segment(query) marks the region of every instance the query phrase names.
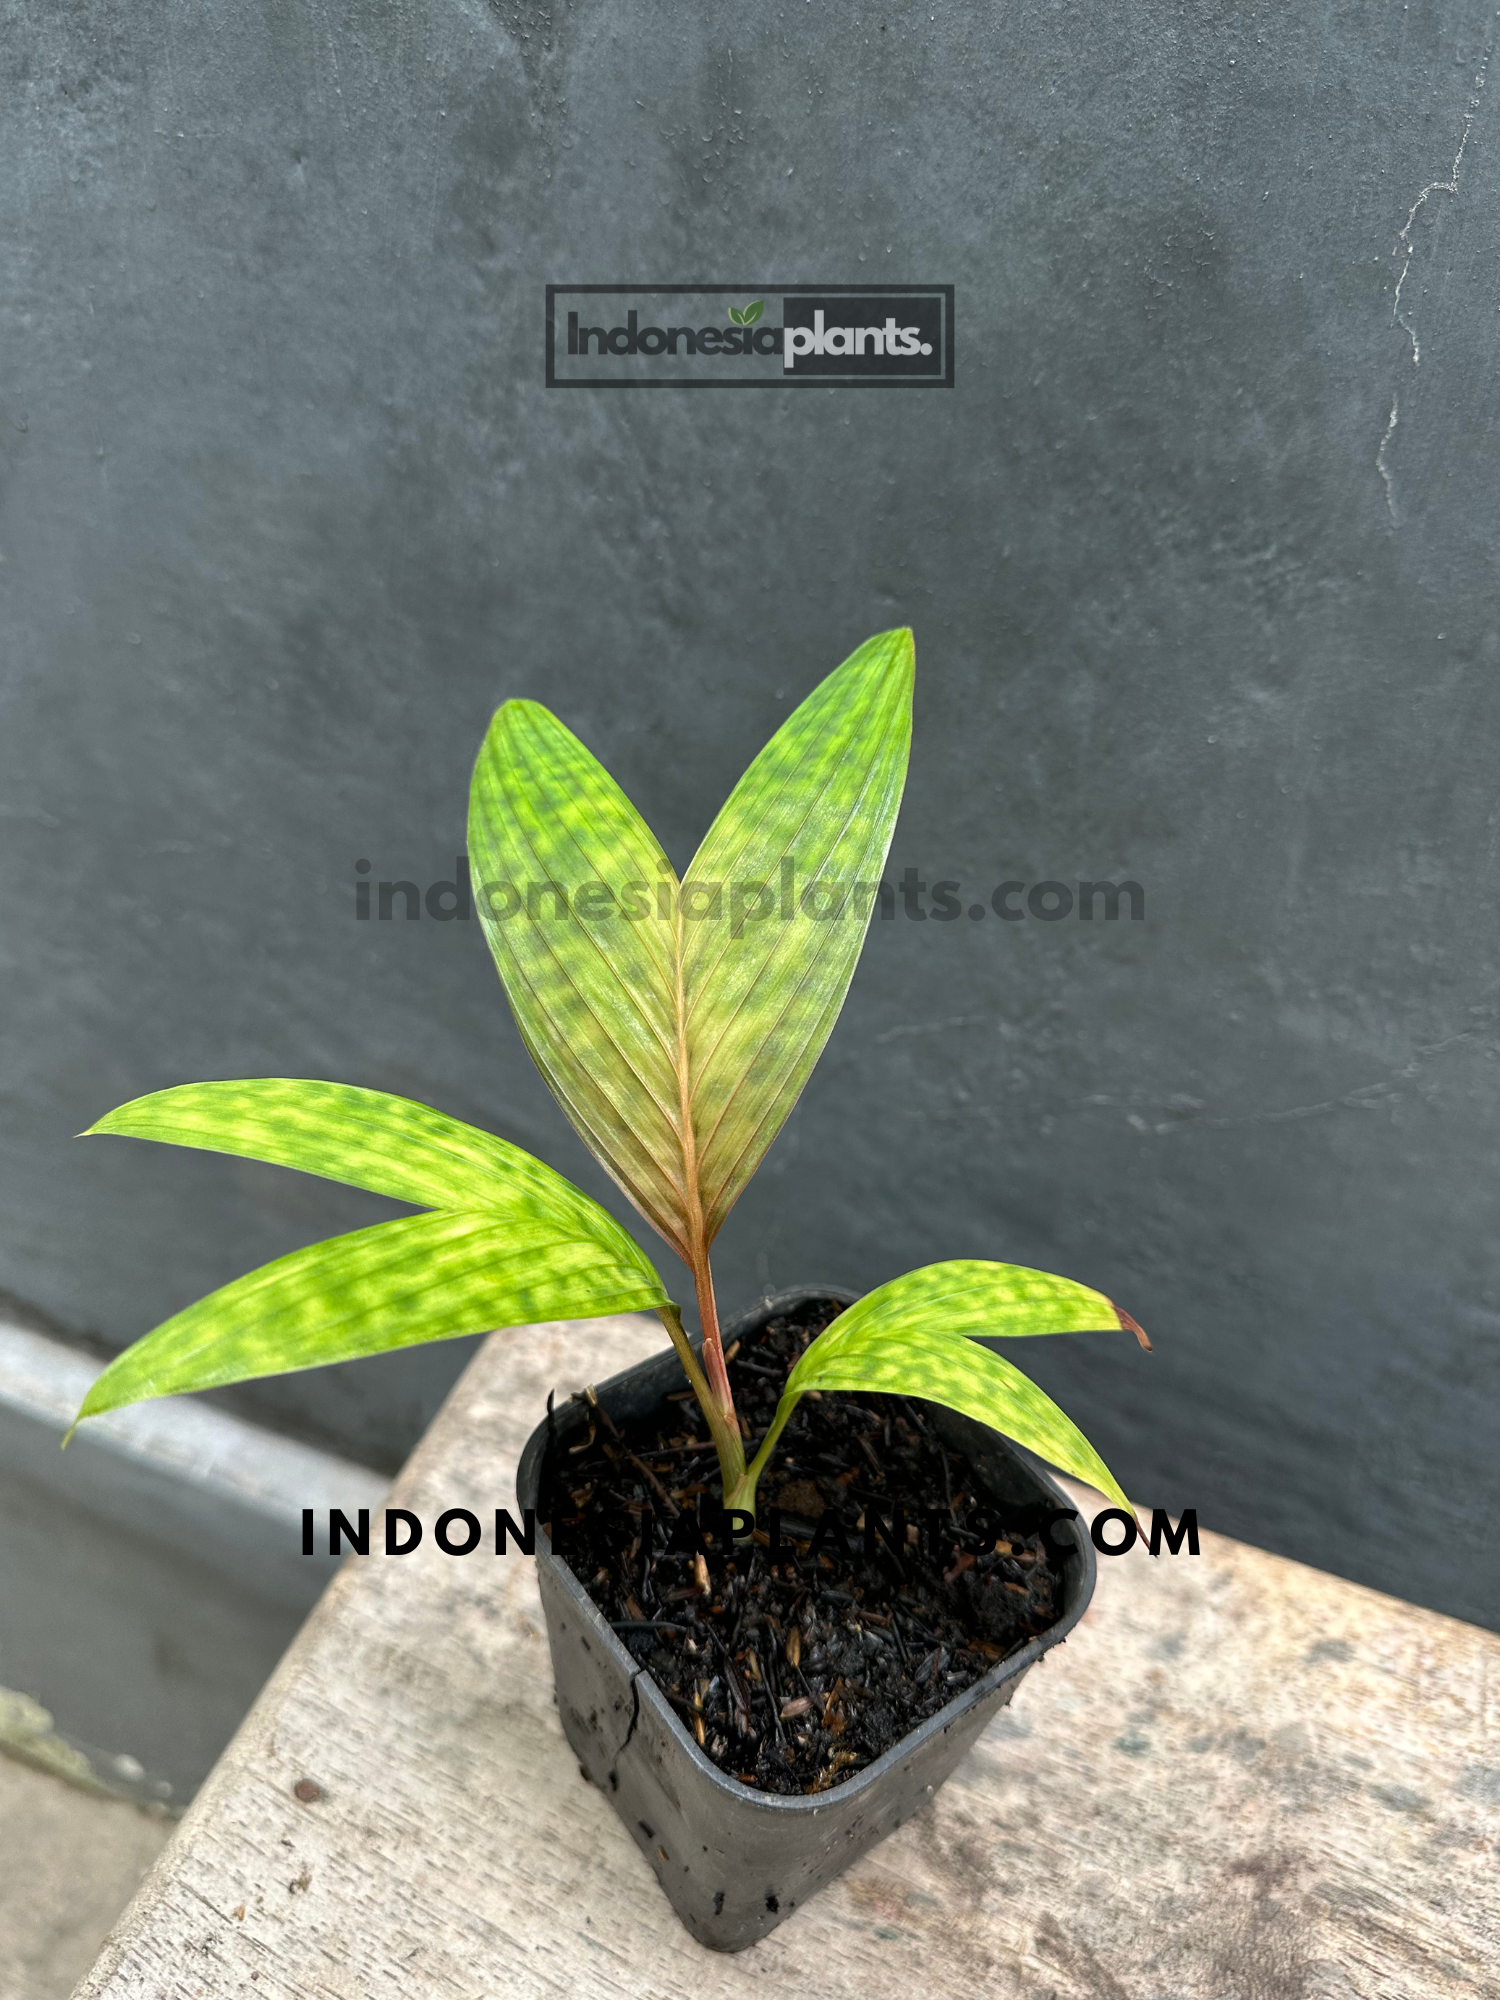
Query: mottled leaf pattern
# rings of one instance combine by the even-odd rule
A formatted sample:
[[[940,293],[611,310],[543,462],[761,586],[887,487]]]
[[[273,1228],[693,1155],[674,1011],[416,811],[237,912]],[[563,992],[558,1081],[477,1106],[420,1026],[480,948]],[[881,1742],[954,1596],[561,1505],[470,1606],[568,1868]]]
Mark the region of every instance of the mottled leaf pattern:
[[[659,1307],[669,1301],[654,1270],[628,1233],[583,1192],[518,1147],[421,1104],[374,1091],[314,1080],[255,1079],[181,1086],[135,1100],[100,1119],[91,1132],[146,1138],[267,1161],[345,1182],[440,1212],[374,1226],[297,1252],[224,1287],[161,1325],[116,1359],[92,1388],[79,1417],[138,1400],[328,1363],[503,1325]]]
[[[914,657],[911,633],[901,630],[870,639],[803,702],[751,764],[709,830],[683,881],[684,909],[703,905],[717,887],[725,899],[721,922],[684,922],[684,986],[693,1129],[705,1242],[712,1240],[798,1098],[841,1010],[861,951],[900,805],[909,754]]]
[[[651,1223],[686,1257],[689,1236],[683,1178],[677,1022],[676,876],[655,838],[612,778],[565,726],[534,701],[510,701],[493,718],[474,772],[469,814],[469,854],[477,908],[525,1045],[581,1137]]]
[[[490,1209],[518,1220],[573,1221],[581,1238],[594,1240],[606,1255],[621,1263],[635,1257],[644,1276],[655,1274],[631,1238],[602,1208],[555,1171],[513,1144],[414,1101],[375,1091],[316,1080],[272,1078],[192,1084],[165,1090],[127,1103],[99,1120],[86,1136],[114,1133],[272,1162],[425,1207],[469,1211]]]
[[[1065,1414],[1016,1367],[977,1342],[975,1336],[1024,1336],[1120,1328],[1126,1320],[1105,1296],[1075,1282],[1021,1267],[967,1259],[924,1267],[884,1285],[846,1309],[807,1349],[788,1376],[772,1435],[773,1439],[802,1394],[811,1389],[908,1395],[946,1405],[1001,1432],[1130,1509],[1125,1495],[1089,1442]]]
[[[953,1260],[922,1267],[877,1288],[846,1309],[820,1338],[842,1344],[868,1327],[885,1328],[897,1323],[951,1336],[976,1335],[1014,1337],[1119,1329],[1128,1322],[1107,1296],[1066,1278],[1028,1268],[984,1260]]]
[[[633,1243],[633,1257],[615,1262],[563,1224],[484,1213],[439,1212],[392,1221],[311,1246],[260,1268],[178,1313],[121,1354],[92,1385],[78,1420],[132,1402],[335,1362],[508,1325],[654,1308],[667,1298]]]
[[[794,1401],[809,1389],[906,1395],[946,1405],[1010,1437],[1066,1472],[1085,1481],[1129,1510],[1129,1501],[1092,1446],[1060,1408],[1011,1363],[967,1338],[950,1341],[926,1332],[895,1328],[822,1355],[815,1341],[792,1371],[784,1400]]]
[[[582,1137],[642,1212],[694,1268],[798,1096],[840,1010],[861,947],[900,801],[909,746],[913,653],[909,631],[870,639],[795,711],[737,784],[680,886],[651,832],[611,778],[571,732],[535,702],[507,702],[495,716],[475,770],[468,842],[478,908],[525,1043]]]

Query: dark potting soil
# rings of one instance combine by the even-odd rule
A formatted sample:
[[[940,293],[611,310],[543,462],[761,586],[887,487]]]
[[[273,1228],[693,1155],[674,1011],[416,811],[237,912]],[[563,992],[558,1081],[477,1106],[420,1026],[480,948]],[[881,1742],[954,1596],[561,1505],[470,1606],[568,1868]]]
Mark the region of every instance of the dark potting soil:
[[[548,1454],[537,1510],[552,1540],[637,1663],[645,1667],[714,1763],[741,1781],[781,1795],[817,1792],[846,1780],[1056,1620],[1061,1608],[1061,1560],[1042,1539],[1040,1522],[1008,1519],[985,1499],[969,1460],[941,1440],[923,1403],[887,1395],[804,1396],[761,1480],[756,1536],[730,1542],[724,1530],[717,1459],[695,1399],[684,1389],[657,1417],[617,1431],[597,1408],[585,1443]],[[753,1441],[765,1435],[791,1365],[842,1307],[812,1300],[729,1349],[732,1392]],[[866,1509],[876,1547],[867,1554]],[[772,1507],[781,1547],[771,1547]]]

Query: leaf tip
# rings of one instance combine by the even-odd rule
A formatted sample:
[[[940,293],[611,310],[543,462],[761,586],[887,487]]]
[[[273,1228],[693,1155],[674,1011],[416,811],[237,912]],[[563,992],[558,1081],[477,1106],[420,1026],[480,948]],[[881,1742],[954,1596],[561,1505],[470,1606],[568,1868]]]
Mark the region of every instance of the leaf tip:
[[[86,1420],[105,1413],[120,1405],[105,1386],[116,1364],[112,1363],[96,1379],[87,1392],[59,1448],[64,1448]],[[132,1400],[128,1395],[123,1401]]]
[[[1116,1304],[1114,1308],[1121,1328],[1134,1334],[1142,1350],[1149,1352],[1153,1351],[1151,1342],[1144,1330],[1132,1317]]]
[[[526,697],[511,697],[501,703],[492,716],[491,729],[509,733],[527,724],[544,726],[556,722],[556,717],[542,703]]]
[[[886,635],[890,645],[890,663],[909,692],[914,687],[915,675],[915,635],[911,626],[901,626]]]

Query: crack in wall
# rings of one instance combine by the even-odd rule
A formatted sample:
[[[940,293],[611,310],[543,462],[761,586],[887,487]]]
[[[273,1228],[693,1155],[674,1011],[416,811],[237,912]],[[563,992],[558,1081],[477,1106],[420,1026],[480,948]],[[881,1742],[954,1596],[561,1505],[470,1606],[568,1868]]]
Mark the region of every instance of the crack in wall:
[[[1402,297],[1415,252],[1414,229],[1418,215],[1436,193],[1458,195],[1464,157],[1485,84],[1494,45],[1493,38],[1479,61],[1463,116],[1459,141],[1446,179],[1434,180],[1423,186],[1412,203],[1405,223],[1398,233],[1390,255],[1402,258],[1394,292],[1391,321],[1407,335],[1414,370],[1420,368],[1421,346],[1417,328],[1408,310],[1403,310]],[[1376,454],[1376,465],[1385,489],[1387,506],[1393,523],[1398,523],[1394,478],[1387,460],[1387,450],[1399,419],[1399,393],[1393,395],[1389,419]]]
[[[1414,369],[1420,366],[1420,342],[1415,326],[1402,310],[1401,298],[1414,253],[1413,230],[1418,214],[1433,195],[1440,192],[1456,196],[1459,190],[1463,159],[1486,79],[1487,69],[1494,44],[1481,58],[1463,118],[1461,136],[1447,179],[1430,182],[1422,188],[1410,208],[1406,223],[1398,234],[1391,255],[1404,255],[1394,294],[1392,318],[1408,335]]]
[[[1126,1121],[1137,1133],[1171,1137],[1189,1131],[1238,1129],[1295,1122],[1347,1108],[1380,1109],[1401,1095],[1401,1085],[1417,1080],[1429,1060],[1476,1039],[1480,1031],[1471,1029],[1455,1032],[1434,1043],[1416,1046],[1406,1062],[1386,1077],[1333,1098],[1281,1108],[1221,1116],[1197,1117],[1182,1115],[1189,1109],[1206,1109],[1191,1099],[1169,1100],[1164,1108],[1177,1114],[1155,1125],[1137,1113],[1128,1113]],[[1125,1104],[1132,1100],[1100,1094],[1082,1100],[1085,1106]]]
[[[1386,460],[1386,451],[1399,420],[1399,393],[1393,395],[1388,422],[1377,452],[1376,465],[1385,486],[1386,501],[1392,522],[1398,522],[1393,477]]]

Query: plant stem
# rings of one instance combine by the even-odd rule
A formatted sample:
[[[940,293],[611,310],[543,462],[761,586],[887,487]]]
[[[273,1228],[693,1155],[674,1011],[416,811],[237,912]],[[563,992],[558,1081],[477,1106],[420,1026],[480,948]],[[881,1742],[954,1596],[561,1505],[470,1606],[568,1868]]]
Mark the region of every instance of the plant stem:
[[[675,1244],[692,1271],[703,1334],[703,1369],[707,1377],[704,1390],[689,1372],[718,1448],[726,1495],[743,1471],[743,1449],[720,1335],[703,1210],[688,1040],[682,901],[678,897],[674,920],[676,1041],[676,1068],[679,1102],[678,1129],[682,1152],[685,1233]]]
[[[659,1308],[659,1315],[671,1338],[708,1425],[718,1455],[725,1504],[733,1504],[727,1497],[739,1489],[745,1477],[744,1450],[731,1400],[727,1411],[713,1389],[684,1331],[679,1308],[670,1304]],[[717,1349],[719,1366],[727,1392],[727,1376],[723,1370],[722,1346]],[[708,1350],[708,1342],[705,1336],[705,1354]]]
[[[800,1400],[800,1393],[782,1397],[772,1422],[753,1460],[732,1489],[726,1482],[726,1506],[740,1508],[754,1516],[756,1512],[756,1491],[759,1478],[767,1465],[784,1428]]]
[[[694,1269],[695,1290],[703,1332],[703,1359],[708,1381],[726,1417],[738,1429],[734,1404],[718,1321],[715,1292],[706,1251]]]

